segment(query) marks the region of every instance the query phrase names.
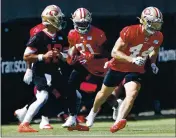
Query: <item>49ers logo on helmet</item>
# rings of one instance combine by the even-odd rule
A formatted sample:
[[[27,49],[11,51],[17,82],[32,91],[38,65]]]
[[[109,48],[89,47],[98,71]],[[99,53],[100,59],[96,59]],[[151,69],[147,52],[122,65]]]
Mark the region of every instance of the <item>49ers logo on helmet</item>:
[[[59,11],[53,10],[52,10],[48,13],[52,16],[57,16],[58,12]]]
[[[147,10],[144,10],[144,14],[147,15],[151,15],[151,11],[149,9],[145,9]]]

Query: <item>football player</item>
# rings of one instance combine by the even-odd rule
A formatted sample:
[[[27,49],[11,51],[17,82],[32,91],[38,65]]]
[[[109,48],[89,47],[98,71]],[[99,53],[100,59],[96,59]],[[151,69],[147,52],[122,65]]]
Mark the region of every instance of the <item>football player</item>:
[[[68,54],[67,62],[71,65],[72,65],[74,69],[73,70],[68,81],[69,86],[72,90],[74,93],[78,89],[79,89],[81,82],[83,82],[86,78],[86,76],[90,73],[97,76],[103,76],[105,71],[103,67],[105,62],[107,61],[108,53],[107,54],[105,50],[103,50],[105,45],[106,39],[105,33],[100,29],[91,25],[92,20],[92,16],[90,12],[87,9],[83,8],[78,8],[72,15],[72,19],[74,27],[68,34],[68,40],[70,44],[70,48]],[[75,103],[76,102],[72,103],[74,109],[67,120],[62,126],[65,127],[69,127],[76,124],[76,118]],[[110,58],[110,53],[109,56]]]
[[[29,103],[22,108],[15,111],[14,115],[18,118],[19,122],[22,122],[26,114],[27,110],[31,104],[32,103],[36,100],[36,97],[34,97],[30,103]],[[48,110],[46,113],[45,109],[41,118],[41,121],[39,127],[41,129],[53,129],[53,127],[49,124],[49,120],[47,116],[47,115]],[[33,75],[31,67],[32,65],[31,63],[27,63],[28,66],[27,67],[26,73],[25,73],[23,81],[27,84],[29,85],[32,81],[32,77]],[[46,26],[45,27],[44,23],[41,23],[37,25],[30,30],[30,37],[32,37],[43,30]],[[79,110],[79,106],[81,103],[81,95],[77,89],[76,93],[77,97],[76,103],[78,108],[77,107],[77,111]],[[49,94],[52,93],[50,97],[54,97],[56,98],[52,98],[57,100],[58,98],[57,96],[58,90],[51,88]],[[87,128],[83,127],[85,126],[77,125],[78,126],[77,130],[86,131],[88,131]],[[65,64],[63,64],[62,69],[62,71],[60,70],[58,70],[62,72],[63,75],[64,72],[65,77],[66,77],[68,73],[65,74],[64,68],[68,68],[69,67]],[[64,50],[62,54],[65,56],[67,56],[66,50]],[[63,109],[66,110],[66,111],[63,111],[67,113],[67,109],[68,111],[67,107],[63,106]],[[34,89],[34,93],[36,96],[36,86]],[[68,49],[67,46],[66,49]],[[47,106],[43,107],[46,108],[46,107]]]
[[[22,108],[21,109],[17,109],[14,113],[14,114],[17,118],[20,121],[18,122],[22,122],[26,114],[29,107],[36,99],[36,97],[34,97],[29,103]],[[33,75],[31,67],[32,65],[31,63],[27,62],[27,69],[24,76],[23,80],[26,84],[30,85],[31,84]],[[41,23],[37,25],[31,29],[30,30],[30,37],[36,36],[35,35],[43,30],[46,26],[42,23]],[[48,117],[44,116],[41,117],[40,129],[52,129],[53,127],[49,124],[49,120]],[[34,93],[36,96],[36,86],[34,89]]]
[[[151,61],[151,66],[154,73],[157,73],[159,69],[156,65],[156,58],[159,50],[160,44],[161,46],[163,40],[163,36],[160,31],[162,26],[163,21],[163,17],[161,12],[158,8],[154,7],[146,7],[142,12],[140,20],[140,24],[128,26],[122,29],[120,36],[117,40],[111,54],[112,58],[109,64],[110,69],[108,71],[105,77],[101,90],[97,94],[94,103],[93,107],[87,117],[87,123],[86,121],[87,126],[92,127],[93,123],[98,110],[102,104],[106,101],[107,97],[111,94],[115,87],[119,85],[122,80],[125,79],[124,89],[125,87],[126,96],[121,105],[119,109],[118,115],[116,121],[109,130],[113,133],[124,128],[126,125],[126,117],[130,111],[141,87],[141,75],[145,72],[144,67],[145,62],[148,55]]]
[[[42,19],[42,24],[46,26],[41,31],[29,39],[26,49],[24,53],[24,60],[28,62],[29,64],[33,62],[32,70],[33,74],[33,78],[32,80],[34,83],[37,89],[36,97],[36,101],[32,103],[29,107],[27,112],[22,122],[19,126],[18,131],[21,132],[36,132],[38,131],[30,127],[30,122],[35,115],[36,115],[40,108],[44,105],[48,98],[48,92],[51,86],[62,91],[62,95],[66,97],[71,100],[70,98],[76,96],[71,94],[69,89],[70,88],[66,86],[67,82],[60,72],[58,70],[60,66],[59,62],[64,59],[63,55],[60,53],[62,50],[64,46],[68,46],[66,38],[61,30],[63,29],[65,25],[65,21],[63,19],[64,15],[59,7],[55,5],[48,5],[44,10],[41,15]]]

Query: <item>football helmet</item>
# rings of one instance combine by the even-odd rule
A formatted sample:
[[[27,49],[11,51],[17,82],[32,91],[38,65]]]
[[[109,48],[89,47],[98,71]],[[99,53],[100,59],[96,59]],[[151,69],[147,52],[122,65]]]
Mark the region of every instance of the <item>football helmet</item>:
[[[49,24],[60,30],[65,28],[66,24],[67,23],[63,20],[64,16],[64,15],[59,7],[55,5],[51,5],[47,6],[44,10],[41,15],[42,21],[43,24],[45,25],[49,25]]]
[[[140,19],[140,23],[144,26],[144,28],[148,33],[152,35],[153,34],[157,31],[160,31],[163,23],[163,16],[161,12],[158,8],[154,7],[148,7],[146,8],[142,11],[141,18],[138,19]]]
[[[83,8],[78,8],[72,15],[72,20],[74,25],[75,31],[76,29],[79,33],[83,34],[87,33],[90,27],[90,26],[92,19],[91,14],[87,9]]]

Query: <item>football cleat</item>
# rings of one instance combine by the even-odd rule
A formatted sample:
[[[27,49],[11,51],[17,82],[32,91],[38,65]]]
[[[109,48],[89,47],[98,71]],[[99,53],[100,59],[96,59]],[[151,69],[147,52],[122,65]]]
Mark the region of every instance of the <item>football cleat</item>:
[[[69,116],[65,123],[61,126],[65,128],[72,126],[76,126],[76,117],[74,116]]]
[[[75,126],[71,126],[67,128],[69,132],[70,131],[76,130],[79,131],[89,131],[89,127],[78,124]]]
[[[40,129],[53,129],[53,128],[50,124],[42,125],[40,123],[40,127],[39,125]]]
[[[86,121],[84,116],[82,115],[78,115],[80,116],[76,116],[78,117],[76,118],[78,123],[85,123]]]
[[[18,128],[18,132],[22,133],[23,132],[38,132],[38,130],[33,129],[29,124],[28,122],[24,123],[21,123]]]
[[[27,107],[26,109],[27,105],[26,104],[26,106],[20,109],[18,109],[14,112],[14,116],[20,121],[18,122],[22,122],[27,112]]]
[[[117,102],[118,102],[118,106],[116,107],[111,108],[113,109],[113,120],[117,120],[116,119],[118,115],[118,112],[119,108],[123,101],[124,100],[118,99]]]
[[[66,121],[66,120],[69,116],[68,115],[63,112],[65,111],[60,112],[57,116],[59,118],[64,122]]]
[[[92,109],[91,110],[89,114],[86,118],[87,122],[86,120],[86,125],[89,127],[93,126],[93,123],[95,118],[97,114],[98,113],[94,113]]]
[[[121,120],[113,125],[110,129],[111,132],[113,133],[124,128],[126,125],[126,119],[121,119]]]
[[[53,129],[53,127],[49,124],[49,120],[48,117],[46,117],[42,116],[42,119],[39,126],[40,129]]]

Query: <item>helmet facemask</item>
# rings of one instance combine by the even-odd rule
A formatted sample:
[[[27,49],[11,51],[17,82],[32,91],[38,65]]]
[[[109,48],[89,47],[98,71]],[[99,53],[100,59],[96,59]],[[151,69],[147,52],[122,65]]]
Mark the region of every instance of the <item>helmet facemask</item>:
[[[76,22],[72,21],[74,22],[74,27],[78,32],[82,34],[86,34],[89,30],[90,26],[90,22],[86,21],[80,21],[82,22],[78,21],[74,21]]]
[[[153,35],[156,31],[160,31],[162,27],[163,22],[161,21],[155,21],[157,22],[147,20],[145,19],[140,19],[141,24],[145,27],[144,28],[147,32],[148,33],[151,35]]]
[[[91,24],[92,19],[91,14],[87,9],[83,8],[78,8],[74,13],[73,15],[72,13],[72,17],[71,19],[73,22],[74,27],[76,31],[77,31],[81,34],[85,34],[89,31]]]
[[[49,24],[53,26],[59,30],[61,30],[65,28],[66,26],[66,20],[65,22],[63,18],[65,17],[63,16],[55,16],[53,17],[44,17],[42,18],[43,22],[45,25]]]

